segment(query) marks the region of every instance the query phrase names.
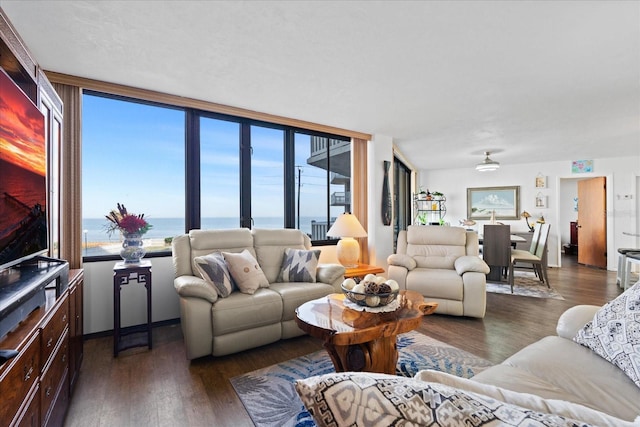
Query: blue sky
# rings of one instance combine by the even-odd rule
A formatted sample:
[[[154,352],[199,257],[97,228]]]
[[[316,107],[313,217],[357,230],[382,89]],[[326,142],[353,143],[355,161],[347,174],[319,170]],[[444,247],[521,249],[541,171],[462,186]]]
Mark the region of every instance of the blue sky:
[[[176,110],[94,96],[84,95],[83,103],[83,218],[101,218],[119,203],[125,204],[131,213],[144,213],[148,218],[184,217],[184,111]],[[239,155],[238,150],[239,124],[204,117],[201,121],[201,183],[203,217],[239,217]],[[252,126],[252,216],[283,216],[283,142],[283,131]],[[323,216],[326,209],[324,199],[326,171],[305,164],[310,148],[308,136],[297,134],[296,139],[296,165],[301,166],[301,216]]]

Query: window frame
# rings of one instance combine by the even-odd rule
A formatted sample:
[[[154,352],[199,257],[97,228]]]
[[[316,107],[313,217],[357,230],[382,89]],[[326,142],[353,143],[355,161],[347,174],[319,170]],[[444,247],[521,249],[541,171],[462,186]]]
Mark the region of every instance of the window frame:
[[[201,169],[200,118],[208,118],[238,123],[240,127],[239,144],[240,166],[240,211],[239,226],[251,228],[251,125],[281,130],[283,131],[283,146],[284,180],[283,184],[284,200],[284,222],[283,227],[296,229],[295,156],[295,133],[324,138],[351,142],[351,138],[347,136],[294,126],[189,107],[151,100],[125,95],[82,88],[82,96],[87,95],[182,111],[185,115],[184,159],[185,163],[185,201],[184,212],[185,234],[188,230],[201,228]],[[330,220],[330,200],[331,196],[330,173],[330,144],[328,144],[327,153],[326,188],[327,220]],[[82,255],[83,262],[94,262],[120,259],[118,255]],[[314,246],[337,245],[337,239],[312,240]],[[170,250],[146,253],[145,258],[164,257],[172,254]]]

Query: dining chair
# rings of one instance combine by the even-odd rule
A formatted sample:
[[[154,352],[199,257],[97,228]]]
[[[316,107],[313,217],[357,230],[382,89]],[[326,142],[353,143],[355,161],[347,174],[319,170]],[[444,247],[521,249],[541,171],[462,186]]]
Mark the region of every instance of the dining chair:
[[[509,265],[509,283],[513,294],[514,278],[514,268],[516,268],[516,264],[531,264],[534,271],[540,280],[550,288],[546,267],[546,255],[548,236],[551,224],[537,224],[529,251],[514,249],[511,250],[511,261]]]
[[[483,250],[482,257],[485,262],[489,266],[491,270],[487,277],[490,281],[501,281],[507,277],[508,268],[511,254],[510,229],[510,225],[485,224],[483,228]]]

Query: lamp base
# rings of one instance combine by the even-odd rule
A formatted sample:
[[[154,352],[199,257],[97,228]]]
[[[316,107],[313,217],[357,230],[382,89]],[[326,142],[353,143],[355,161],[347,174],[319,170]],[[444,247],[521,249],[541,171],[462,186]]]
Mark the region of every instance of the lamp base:
[[[346,268],[353,268],[358,266],[358,261],[360,253],[360,249],[359,244],[354,238],[347,237],[343,237],[337,244],[337,257],[339,262]]]

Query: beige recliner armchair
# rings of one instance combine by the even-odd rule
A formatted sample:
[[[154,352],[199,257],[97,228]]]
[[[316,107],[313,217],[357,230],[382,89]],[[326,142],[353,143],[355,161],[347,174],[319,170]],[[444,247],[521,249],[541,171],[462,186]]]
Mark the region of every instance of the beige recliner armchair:
[[[388,256],[388,277],[397,281],[401,289],[413,290],[419,292],[427,299],[438,303],[436,313],[483,318],[485,314],[486,302],[486,275],[490,270],[488,266],[478,255],[478,234],[459,227],[428,226],[409,226],[407,230],[399,233],[396,254]]]

